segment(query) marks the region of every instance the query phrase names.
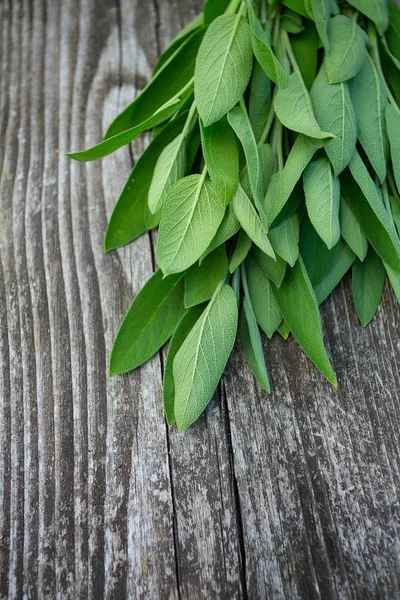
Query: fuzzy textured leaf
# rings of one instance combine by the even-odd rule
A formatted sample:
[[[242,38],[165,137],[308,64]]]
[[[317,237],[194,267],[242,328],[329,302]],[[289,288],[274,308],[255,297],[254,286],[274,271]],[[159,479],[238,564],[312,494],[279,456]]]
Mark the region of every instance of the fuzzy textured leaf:
[[[348,0],[348,3],[354,7],[365,15],[376,24],[379,33],[383,33],[387,29],[389,20],[388,9],[388,5],[387,0]]]
[[[352,210],[343,196],[342,195],[341,202],[340,219],[341,231],[341,235],[351,249],[357,256],[361,262],[365,259],[368,249],[368,241],[363,232],[361,227]]]
[[[276,254],[278,255],[293,267],[298,257],[299,251],[299,216],[295,213],[289,217],[276,227],[270,230],[269,235],[272,246]]]
[[[330,83],[338,83],[346,81],[358,74],[362,67],[367,57],[366,42],[366,35],[354,19],[350,19],[342,14],[331,18],[328,25],[328,35],[330,48],[326,55],[326,69]]]
[[[255,244],[264,252],[273,258],[275,258],[275,254],[268,238],[267,232],[263,225],[261,220],[255,208],[241,186],[239,186],[233,200],[233,209],[236,216],[242,227]]]

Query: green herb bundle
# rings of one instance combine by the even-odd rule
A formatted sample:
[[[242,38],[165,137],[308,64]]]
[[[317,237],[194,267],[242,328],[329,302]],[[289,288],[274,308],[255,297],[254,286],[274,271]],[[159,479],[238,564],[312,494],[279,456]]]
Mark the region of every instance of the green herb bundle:
[[[400,7],[390,0],[206,0],[203,12],[178,35],[159,58],[148,86],[111,124],[103,141],[90,149],[68,155],[79,161],[98,160],[135,139],[143,131],[153,129],[152,141],[134,167],[111,216],[105,239],[106,251],[117,249],[158,225],[157,261],[160,267],[135,298],[119,330],[111,355],[111,376],[135,369],[149,359],[171,338],[164,373],[164,405],[168,424],[177,423],[180,432],[194,422],[205,409],[217,386],[234,345],[238,329],[249,366],[263,389],[270,390],[259,328],[270,338],[277,331],[286,339],[291,332],[321,373],[336,387],[336,377],[324,346],[319,306],[351,267],[354,303],[362,325],[369,324],[379,304],[386,276],[400,301]]]

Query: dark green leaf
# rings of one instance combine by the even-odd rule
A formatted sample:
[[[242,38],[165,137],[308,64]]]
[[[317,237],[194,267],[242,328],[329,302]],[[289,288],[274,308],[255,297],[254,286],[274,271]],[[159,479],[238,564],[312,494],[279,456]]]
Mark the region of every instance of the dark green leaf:
[[[185,277],[185,307],[187,308],[208,301],[213,295],[218,285],[225,277],[228,271],[228,261],[224,244],[218,247],[204,259],[200,265],[196,264],[187,270]]]
[[[264,71],[259,63],[255,60],[249,88],[249,118],[255,137],[258,143],[267,123],[269,110],[271,102],[271,81]]]
[[[318,303],[321,304],[333,291],[343,278],[354,262],[356,256],[343,240],[340,240],[336,253],[325,274],[321,280],[315,285],[314,290]]]
[[[205,24],[208,24],[215,20],[218,16],[222,15],[229,6],[230,0],[206,0],[204,4],[203,13],[204,11],[204,20]]]
[[[255,314],[250,299],[245,295],[243,302],[243,306],[240,327],[240,337],[247,361],[259,385],[266,391],[270,392],[270,386],[267,372],[265,362],[261,339]]]
[[[246,260],[246,269],[250,299],[258,322],[260,326],[268,337],[272,337],[281,322],[282,317],[274,295],[272,291],[271,284],[264,270],[251,252]]]
[[[329,249],[319,236],[312,224],[308,216],[306,216],[301,223],[300,238],[300,252],[311,282],[314,286],[323,277],[334,259],[338,247]]]
[[[236,243],[234,251],[229,262],[229,271],[232,273],[239,267],[246,258],[250,250],[252,245],[252,241],[247,235],[243,229],[241,229],[238,237]]]
[[[353,296],[357,313],[363,326],[365,326],[373,319],[380,302],[386,277],[386,272],[382,261],[370,246],[365,261],[361,262],[358,259],[354,262],[352,274],[352,286]]]
[[[291,39],[292,48],[304,82],[308,90],[310,90],[317,72],[318,52],[318,35],[314,23],[310,21],[304,22],[305,30]]]

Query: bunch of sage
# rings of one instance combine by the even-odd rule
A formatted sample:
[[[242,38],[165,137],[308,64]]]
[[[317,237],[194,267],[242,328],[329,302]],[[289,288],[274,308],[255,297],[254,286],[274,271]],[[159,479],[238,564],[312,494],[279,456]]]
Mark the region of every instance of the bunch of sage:
[[[235,342],[240,314],[239,334],[249,366],[263,389],[270,389],[260,333],[260,328],[270,339],[277,331],[286,339],[291,333],[321,372],[336,387],[336,377],[325,348],[319,307],[351,267],[355,308],[363,325],[369,324],[379,306],[386,275],[400,301],[400,8],[389,0],[206,0],[203,11],[176,37],[159,58],[149,84],[110,126],[103,142],[87,150],[68,155],[79,161],[98,160],[133,140],[145,130],[153,129],[152,141],[134,167],[111,216],[105,238],[106,251],[117,249],[158,225],[157,261],[160,267],[135,298],[120,327],[111,355],[110,374],[115,375],[135,369],[149,359],[171,338],[165,366],[163,392],[167,422],[183,431],[201,415],[216,389]]]

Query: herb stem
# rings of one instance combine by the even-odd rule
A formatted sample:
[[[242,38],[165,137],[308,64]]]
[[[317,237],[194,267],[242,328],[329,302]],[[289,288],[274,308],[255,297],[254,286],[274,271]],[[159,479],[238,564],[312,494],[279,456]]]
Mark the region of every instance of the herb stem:
[[[243,287],[245,295],[245,296],[250,297],[249,289],[248,287],[247,276],[245,268],[243,262],[240,267],[241,277],[243,283]]]
[[[294,70],[301,80],[302,80],[302,75],[299,67],[295,57],[293,51],[288,34],[286,31],[282,31],[282,35],[284,46],[286,50],[290,60],[292,66]]]
[[[225,12],[225,14],[236,13],[240,5],[240,9],[238,14],[242,14],[242,13],[244,9],[244,2],[241,1],[243,0],[231,0],[231,1]]]
[[[187,119],[184,127],[182,131],[182,136],[185,137],[191,131],[192,127],[192,122],[194,122],[194,117],[196,116],[197,110],[197,105],[195,101],[194,101],[189,111]]]
[[[275,115],[274,105],[274,101],[276,93],[276,89],[271,100],[271,104],[268,115],[267,121],[258,143],[258,148],[260,148],[266,141],[272,126]]]

